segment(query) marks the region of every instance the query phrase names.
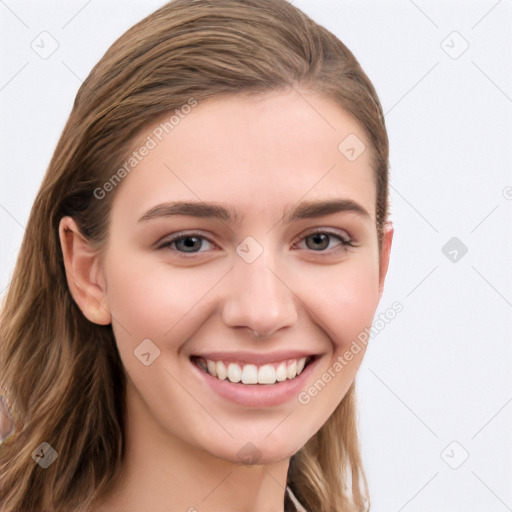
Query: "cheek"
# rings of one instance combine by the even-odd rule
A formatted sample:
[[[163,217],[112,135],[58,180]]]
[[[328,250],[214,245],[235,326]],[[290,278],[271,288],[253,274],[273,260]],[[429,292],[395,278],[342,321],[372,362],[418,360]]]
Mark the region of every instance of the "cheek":
[[[312,428],[311,435],[326,422],[338,406],[353,382],[366,351],[367,332],[371,326],[379,298],[378,280],[379,272],[378,263],[371,259],[364,258],[346,265],[340,265],[334,272],[312,273],[311,277],[316,285],[301,289],[305,307],[314,315],[316,324],[323,330],[321,334],[329,337],[327,354],[309,386],[300,392],[297,398],[301,411],[304,415],[304,425],[311,424],[311,418],[315,418]]]
[[[377,258],[363,257],[336,266],[312,269],[301,274],[297,289],[300,289],[300,297],[306,308],[312,312],[318,324],[323,328],[333,344],[333,349],[337,352],[346,350],[347,346],[363,331],[371,325],[379,300],[379,271]]]
[[[147,256],[134,254],[120,258],[112,251],[106,264],[106,270],[108,278],[108,301],[113,317],[113,323],[118,341],[135,346],[144,339],[172,340],[180,330],[207,307],[208,295],[225,272],[220,266],[198,267],[191,269],[173,267],[155,259],[148,264]]]

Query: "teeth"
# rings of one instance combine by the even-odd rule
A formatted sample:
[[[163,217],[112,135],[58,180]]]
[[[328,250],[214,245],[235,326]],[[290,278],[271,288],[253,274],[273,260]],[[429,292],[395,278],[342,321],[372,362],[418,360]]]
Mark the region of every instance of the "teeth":
[[[220,361],[216,363],[216,368],[217,378],[219,378],[221,380],[225,380],[227,376],[227,371],[225,366],[223,362],[221,361]]]
[[[286,364],[287,363],[284,362],[280,363],[276,371],[276,377],[277,381],[281,382],[286,380],[287,376],[286,371]]]
[[[288,364],[286,371],[288,380],[289,379],[293,379],[297,374],[297,362],[295,361],[291,361],[293,362],[289,365]]]
[[[228,379],[232,382],[235,383],[239,382],[242,378],[242,372],[240,368],[237,364],[233,363],[230,363],[228,367],[227,374]]]
[[[207,360],[207,369],[210,374],[215,377],[217,376],[216,367],[217,366],[215,362],[211,360]]]
[[[265,364],[259,367],[253,364],[248,364],[242,365],[232,362],[227,364],[221,361],[215,361],[203,358],[199,358],[195,361],[204,371],[221,380],[227,379],[233,383],[254,384],[273,384],[293,379],[302,372],[308,359],[305,357],[297,360],[289,360],[280,362],[277,366],[270,364]]]
[[[275,384],[276,380],[276,373],[272,365],[267,364],[260,367],[258,371],[258,384]]]
[[[245,384],[257,384],[258,382],[258,373],[257,368],[255,365],[251,364],[247,364],[246,366],[245,364],[242,373],[242,383]]]

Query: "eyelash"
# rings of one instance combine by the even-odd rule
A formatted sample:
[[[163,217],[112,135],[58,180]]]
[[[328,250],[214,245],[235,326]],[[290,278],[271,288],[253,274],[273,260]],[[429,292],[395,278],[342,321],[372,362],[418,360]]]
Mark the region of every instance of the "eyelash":
[[[189,252],[190,253],[179,251],[170,247],[181,240],[185,240],[189,238],[197,238],[201,240],[205,240],[212,244],[215,244],[209,238],[200,233],[194,232],[185,233],[181,232],[172,236],[157,246],[157,250],[170,249],[177,253],[178,257],[185,258],[193,257],[207,251]],[[326,229],[319,229],[307,234],[298,240],[298,242],[303,241],[312,236],[320,234],[324,234],[337,239],[341,242],[337,247],[341,247],[343,251],[350,247],[356,246],[346,231],[340,232],[336,232]],[[324,256],[331,255],[336,249],[330,249],[317,251],[310,249],[309,251],[320,256]],[[331,240],[329,239],[329,245]]]

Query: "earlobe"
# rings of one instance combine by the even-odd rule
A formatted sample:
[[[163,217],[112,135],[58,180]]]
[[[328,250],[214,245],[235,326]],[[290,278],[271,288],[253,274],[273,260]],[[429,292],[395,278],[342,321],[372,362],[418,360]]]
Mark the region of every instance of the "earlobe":
[[[379,275],[379,299],[381,298],[383,293],[384,289],[385,278],[388,270],[390,258],[390,254],[394,232],[394,228],[391,222],[389,221],[384,224],[382,235],[382,241],[380,254]]]
[[[70,217],[63,217],[59,225],[59,235],[68,286],[74,300],[85,316],[91,322],[102,325],[107,325],[111,323],[111,314],[107,303],[105,281],[103,277],[99,252],[92,247],[90,243],[81,233],[74,219]]]

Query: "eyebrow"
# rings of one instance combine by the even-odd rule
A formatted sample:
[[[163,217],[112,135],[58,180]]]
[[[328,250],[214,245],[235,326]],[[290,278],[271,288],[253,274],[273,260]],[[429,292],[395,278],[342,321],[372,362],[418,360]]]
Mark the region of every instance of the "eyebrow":
[[[152,208],[140,217],[139,222],[146,222],[158,218],[163,218],[177,215],[181,215],[202,218],[210,218],[217,219],[230,224],[240,224],[241,218],[234,209],[228,208],[219,203],[203,202],[181,202],[163,203]],[[303,201],[289,211],[282,219],[288,223],[299,220],[319,217],[331,214],[342,212],[352,213],[364,218],[371,218],[367,210],[361,205],[353,200],[345,199],[334,199],[330,200],[325,200]]]
[[[179,215],[191,216],[201,218],[213,218],[230,223],[236,223],[240,222],[240,218],[235,211],[217,203],[195,202],[181,202],[167,203],[160,204],[152,208],[141,217],[138,222],[145,222],[157,218]]]

